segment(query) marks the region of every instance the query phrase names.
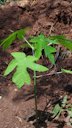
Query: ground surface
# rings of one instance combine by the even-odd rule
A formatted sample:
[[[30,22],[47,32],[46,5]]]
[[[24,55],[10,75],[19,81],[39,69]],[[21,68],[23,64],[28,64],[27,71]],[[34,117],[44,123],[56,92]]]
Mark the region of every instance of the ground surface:
[[[0,9],[0,40],[8,36],[11,32],[21,28],[30,27],[33,29],[28,32],[27,36],[32,35],[37,35],[42,32],[43,33],[48,36],[50,34],[63,34],[70,39],[72,39],[72,1],[70,0],[41,0],[37,0],[22,6],[11,4],[4,6],[3,5]],[[33,84],[29,87],[24,86],[21,90],[17,90],[17,88],[10,81],[10,77],[6,78],[8,79],[3,78],[2,74],[7,65],[5,64],[9,62],[10,58],[9,54],[10,52],[19,50],[19,46],[16,42],[15,46],[11,47],[8,51],[3,52],[1,48],[0,49],[0,128],[35,128],[33,127],[32,122],[28,122],[25,120],[29,117],[27,116],[32,113],[34,109],[34,101],[33,88]],[[61,75],[56,75],[43,77],[37,80],[38,86],[38,98],[39,96],[38,103],[38,108],[39,110],[43,110],[46,104],[46,98],[45,94],[47,94],[47,99],[50,104],[55,101],[62,96],[66,95],[67,93],[69,100],[69,102],[72,103],[71,97],[72,95],[72,75],[68,75],[60,74]],[[60,55],[57,61],[56,67],[53,67],[52,71],[61,69],[59,68],[61,67],[71,69],[72,69],[72,57],[69,53],[65,55],[65,59],[62,57]],[[59,119],[59,121],[50,121],[46,123],[43,127],[46,128],[70,128],[70,126],[64,125],[63,127],[63,117]],[[52,107],[52,104],[48,110],[49,112]]]

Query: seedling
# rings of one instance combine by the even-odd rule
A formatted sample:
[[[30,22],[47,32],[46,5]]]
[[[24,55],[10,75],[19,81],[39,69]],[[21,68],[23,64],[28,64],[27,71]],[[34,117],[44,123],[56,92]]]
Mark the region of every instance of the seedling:
[[[55,105],[52,112],[53,116],[53,118],[59,118],[63,112],[64,113],[66,114],[65,121],[67,124],[68,125],[72,126],[72,104],[69,104],[67,101],[67,95],[65,96],[64,97],[60,104],[59,103]]]
[[[25,53],[21,52],[15,52],[10,54],[14,57],[13,58],[12,60],[9,64],[4,74],[5,76],[9,74],[15,69],[16,69],[16,71],[13,76],[12,79],[12,80],[20,90],[22,86],[23,87],[24,84],[30,85],[31,84],[31,80],[30,75],[28,71],[28,68],[34,71],[34,89],[35,103],[36,119],[38,118],[37,115],[37,93],[36,76],[36,71],[41,72],[48,71],[48,67],[47,67],[37,64],[37,62],[40,58],[42,55],[43,50],[45,55],[53,65],[55,65],[55,61],[54,56],[56,52],[56,48],[54,46],[59,44],[59,43],[61,44],[70,50],[72,50],[72,41],[67,39],[63,36],[52,36],[46,37],[42,34],[38,35],[39,36],[31,37],[28,41],[25,37],[25,35],[26,31],[22,29],[21,30],[17,30],[19,31],[14,32],[8,36],[2,43],[1,41],[1,46],[2,46],[4,50],[8,48],[9,48],[10,45],[17,39],[21,40],[27,43],[28,44],[24,46],[28,46],[27,45],[31,48],[32,52],[32,55],[27,56]],[[72,71],[64,69],[62,69],[61,72],[66,73],[68,73],[72,74]],[[58,107],[60,107],[58,104],[56,108],[58,109],[57,113],[60,109],[60,111],[62,110]]]

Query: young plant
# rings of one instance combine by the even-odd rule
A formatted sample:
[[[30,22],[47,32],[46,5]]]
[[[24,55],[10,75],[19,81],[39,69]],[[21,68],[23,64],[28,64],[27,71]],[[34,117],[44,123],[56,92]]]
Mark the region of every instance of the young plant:
[[[53,117],[54,118],[59,118],[62,113],[65,113],[66,115],[65,120],[64,120],[67,124],[68,125],[72,126],[72,104],[69,104],[67,101],[67,95],[65,96],[64,97],[60,104],[59,103],[55,105],[52,111]]]
[[[16,38],[20,39],[21,41],[23,38],[32,50],[32,54],[33,54],[32,56],[28,55],[30,56],[26,56],[26,54],[22,52],[15,52],[10,54],[12,55],[14,59],[11,61],[6,70],[4,74],[5,76],[12,72],[16,67],[16,72],[14,74],[12,78],[12,80],[16,85],[19,89],[25,84],[30,85],[31,83],[31,79],[29,74],[27,70],[29,69],[27,68],[29,68],[34,71],[34,89],[35,103],[36,119],[38,118],[37,115],[37,94],[36,79],[36,71],[43,72],[48,70],[49,69],[44,66],[37,64],[36,63],[38,59],[38,57],[37,59],[34,55],[34,47],[24,38],[25,30],[21,29],[22,30],[19,30],[13,33],[0,44],[2,45],[4,50],[8,48]]]
[[[19,52],[15,52],[10,54],[12,55],[14,59],[11,61],[6,70],[4,74],[4,76],[8,75],[10,73],[16,68],[16,72],[14,74],[12,78],[12,80],[20,90],[21,88],[24,84],[30,85],[31,83],[31,79],[29,74],[27,70],[28,68],[34,71],[34,89],[35,103],[36,118],[37,119],[38,118],[37,115],[37,94],[36,79],[36,71],[43,72],[48,70],[49,69],[44,66],[37,64],[36,65],[37,58],[34,56],[26,56],[25,53]]]
[[[58,45],[59,43],[66,47],[67,48],[71,50],[72,50],[72,41],[71,41],[67,39],[63,36],[52,36],[46,37],[42,34],[38,35],[39,36],[31,37],[28,42],[28,40],[25,37],[26,30],[20,29],[22,30],[17,30],[19,31],[14,32],[8,36],[2,43],[1,41],[1,46],[2,46],[4,50],[8,48],[9,48],[9,47],[14,41],[15,40],[18,38],[18,39],[23,41],[26,42],[31,49],[32,51],[32,55],[26,56],[26,54],[22,52],[15,52],[10,54],[13,56],[13,59],[8,66],[4,74],[5,76],[12,72],[15,68],[16,70],[16,71],[13,76],[12,79],[12,80],[16,85],[19,89],[20,88],[25,84],[29,85],[31,83],[31,79],[29,74],[28,72],[28,68],[34,71],[34,88],[35,104],[36,118],[37,120],[37,94],[36,77],[36,71],[43,72],[48,70],[48,68],[43,66],[36,63],[42,55],[43,50],[46,57],[48,57],[48,58],[52,64],[55,64],[54,54],[56,53],[56,47],[55,49],[54,45]],[[72,71],[67,70],[63,68],[61,72],[66,73],[64,72],[69,73],[71,74]]]

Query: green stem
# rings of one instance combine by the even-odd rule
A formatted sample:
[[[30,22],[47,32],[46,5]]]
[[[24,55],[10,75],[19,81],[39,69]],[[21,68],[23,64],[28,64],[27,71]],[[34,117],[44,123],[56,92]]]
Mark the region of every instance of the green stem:
[[[37,90],[36,77],[36,71],[34,71],[34,91],[35,103],[35,107],[36,117],[36,121],[38,119],[37,108]]]
[[[24,41],[30,46],[33,51],[34,49],[34,48],[24,36],[23,37]]]
[[[36,71],[34,71],[34,94],[35,102],[35,106],[36,118],[36,122],[38,118],[37,107],[37,89],[36,76]],[[31,47],[33,56],[34,56],[34,48],[28,41],[25,37],[23,37],[24,41]]]
[[[38,118],[37,107],[37,89],[36,76],[36,71],[34,71],[34,94],[35,102],[35,106],[36,118],[36,122]],[[32,50],[33,55],[34,57],[34,50]]]

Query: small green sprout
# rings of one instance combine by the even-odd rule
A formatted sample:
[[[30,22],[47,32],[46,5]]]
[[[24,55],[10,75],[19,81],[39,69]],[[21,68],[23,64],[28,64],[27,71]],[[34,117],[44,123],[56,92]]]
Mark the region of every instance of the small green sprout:
[[[55,105],[52,111],[53,117],[54,118],[59,118],[62,113],[66,113],[67,116],[65,118],[65,122],[66,124],[71,126],[72,128],[72,104],[70,104],[66,101],[68,101],[68,99],[67,95],[65,95],[61,103],[61,105],[57,104]]]

